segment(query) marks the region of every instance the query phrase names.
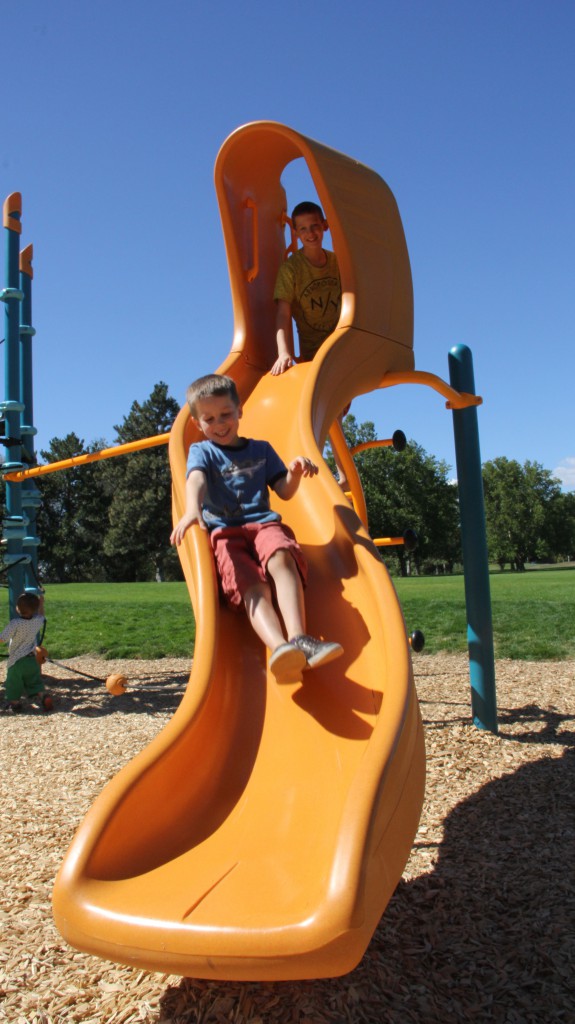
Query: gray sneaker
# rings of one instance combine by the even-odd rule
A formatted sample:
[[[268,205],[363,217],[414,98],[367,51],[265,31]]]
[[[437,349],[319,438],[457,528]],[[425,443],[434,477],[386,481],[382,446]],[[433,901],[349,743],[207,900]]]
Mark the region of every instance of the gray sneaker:
[[[340,656],[343,652],[343,648],[339,643],[333,642],[320,641],[309,635],[302,634],[291,639],[290,643],[298,648],[304,653],[307,663],[306,667],[313,668],[327,663]]]
[[[286,642],[278,646],[271,655],[269,661],[269,666],[275,677],[278,683],[284,683],[295,682],[301,679],[302,670],[306,667],[306,656],[298,646],[291,642]]]

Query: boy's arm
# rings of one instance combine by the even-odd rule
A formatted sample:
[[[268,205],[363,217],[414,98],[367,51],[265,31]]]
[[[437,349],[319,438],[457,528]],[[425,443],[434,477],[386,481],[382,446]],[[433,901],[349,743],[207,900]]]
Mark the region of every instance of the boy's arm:
[[[206,490],[206,476],[200,469],[192,469],[188,475],[186,482],[186,511],[174,528],[170,537],[170,544],[179,545],[183,539],[186,532],[193,523],[197,522],[201,529],[207,530],[202,514],[202,504]]]
[[[0,634],[0,642],[7,643],[10,639],[14,630],[15,620],[12,619],[4,628]]]
[[[293,363],[294,359],[293,338],[291,306],[287,300],[283,299],[277,299],[276,326],[276,339],[278,354],[277,358],[271,369],[272,375],[278,375],[286,371]]]
[[[289,466],[286,476],[282,477],[274,484],[273,488],[280,498],[284,500],[289,500],[297,492],[302,476],[314,476],[318,473],[318,469],[317,465],[307,458],[299,455]]]

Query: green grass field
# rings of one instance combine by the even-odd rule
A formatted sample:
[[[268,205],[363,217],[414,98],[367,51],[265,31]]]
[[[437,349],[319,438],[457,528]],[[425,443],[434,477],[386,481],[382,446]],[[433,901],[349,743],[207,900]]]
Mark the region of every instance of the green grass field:
[[[186,586],[182,583],[142,584],[84,584],[48,585],[46,593],[47,628],[44,642],[52,658],[57,659],[92,653],[108,658],[131,658],[192,657],[195,626]],[[575,570],[546,570],[521,574],[494,574],[490,576],[495,656],[516,659],[575,659]],[[408,633],[418,627],[426,636],[426,653],[466,651],[466,621],[463,576],[398,579],[394,581],[404,612]],[[8,620],[8,593],[3,588],[0,594],[0,622]]]
[[[495,572],[490,577],[495,657],[534,660],[560,660],[575,659],[575,570],[550,570],[517,574]],[[427,651],[466,651],[466,618],[463,576],[399,579],[394,581],[403,608],[408,632],[419,627],[425,634]]]
[[[187,589],[185,583],[153,583],[131,584],[120,583],[115,584],[82,584],[48,585],[46,589],[45,606],[47,624],[44,641],[51,657],[57,659],[90,653],[109,658],[155,658],[192,655],[195,632],[195,625]],[[3,590],[0,598],[3,623],[8,620],[8,591]]]

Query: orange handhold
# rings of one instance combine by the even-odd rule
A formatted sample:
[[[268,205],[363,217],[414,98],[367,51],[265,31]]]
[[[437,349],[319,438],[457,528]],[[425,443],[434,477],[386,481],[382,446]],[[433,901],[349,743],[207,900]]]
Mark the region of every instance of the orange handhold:
[[[22,230],[22,225],[19,217],[14,216],[15,213],[21,216],[22,210],[22,197],[20,192],[14,192],[7,197],[3,205],[3,226],[20,234]]]
[[[109,693],[114,696],[119,696],[125,693],[128,686],[128,682],[125,676],[121,674],[115,673],[107,677],[105,685]]]
[[[45,663],[49,656],[46,647],[39,645],[35,647],[34,653],[37,663],[41,666]]]
[[[19,267],[20,271],[32,279],[34,275],[32,266],[33,254],[33,245],[29,244],[26,248],[21,251],[20,256]]]

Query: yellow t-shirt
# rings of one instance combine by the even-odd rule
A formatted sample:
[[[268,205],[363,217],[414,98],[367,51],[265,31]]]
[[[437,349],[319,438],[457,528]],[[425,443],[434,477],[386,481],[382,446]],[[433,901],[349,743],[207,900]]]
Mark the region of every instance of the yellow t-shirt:
[[[293,317],[297,326],[300,348],[300,356],[303,361],[311,360],[323,342],[336,327],[339,319],[341,307],[341,284],[336,256],[332,251],[324,250],[328,259],[325,267],[313,267],[300,249],[281,265],[277,277],[274,292],[274,300],[285,300],[290,304]]]

